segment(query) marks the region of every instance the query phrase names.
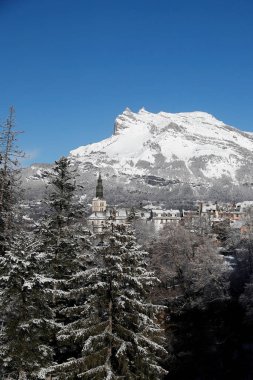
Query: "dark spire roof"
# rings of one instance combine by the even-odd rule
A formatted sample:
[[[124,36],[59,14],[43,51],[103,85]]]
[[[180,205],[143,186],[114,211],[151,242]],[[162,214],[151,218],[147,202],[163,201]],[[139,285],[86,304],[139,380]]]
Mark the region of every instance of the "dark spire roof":
[[[102,200],[103,196],[103,188],[101,174],[100,172],[99,175],[96,188],[96,196],[97,198],[101,198]]]

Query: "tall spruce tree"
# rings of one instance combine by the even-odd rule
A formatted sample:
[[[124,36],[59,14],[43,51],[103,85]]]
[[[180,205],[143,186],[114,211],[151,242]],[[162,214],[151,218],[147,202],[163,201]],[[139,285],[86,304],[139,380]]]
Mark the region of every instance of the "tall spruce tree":
[[[17,148],[17,138],[20,132],[15,130],[14,110],[11,106],[9,116],[4,124],[0,126],[0,261],[0,287],[1,291],[0,295],[1,303],[0,318],[2,327],[1,330],[1,340],[0,371],[3,371],[2,377],[8,373],[8,378],[26,378],[26,371],[31,371],[33,366],[35,372],[37,368],[37,360],[31,355],[26,355],[25,351],[28,346],[36,352],[35,346],[28,343],[33,335],[34,343],[38,337],[35,333],[36,330],[31,321],[39,317],[40,308],[36,306],[36,303],[33,298],[35,289],[32,284],[30,290],[26,289],[27,279],[31,279],[34,267],[28,265],[31,264],[27,258],[31,253],[29,244],[30,241],[23,238],[26,232],[21,230],[21,224],[19,208],[21,198],[20,181],[20,170],[19,159],[25,155]],[[33,331],[34,335],[30,334],[24,330],[27,328]],[[27,365],[29,359],[31,366]]]
[[[52,295],[51,299],[47,300],[54,311],[54,317],[56,322],[63,325],[68,322],[68,317],[61,311],[68,305],[72,305],[76,300],[69,298],[69,293],[70,285],[75,274],[84,271],[86,267],[86,263],[90,248],[89,233],[82,224],[80,205],[76,202],[75,195],[76,188],[75,183],[75,172],[67,158],[61,157],[55,164],[52,171],[48,173],[49,187],[49,192],[47,201],[48,211],[46,216],[41,224],[40,233],[41,251],[45,257],[44,266],[44,272],[47,277],[51,279],[48,285]],[[63,360],[66,355],[64,349],[59,349],[55,343],[55,361]]]
[[[77,270],[78,264],[76,259],[77,241],[73,227],[76,223],[76,217],[74,204],[73,200],[75,191],[74,176],[70,168],[70,164],[68,158],[62,157],[55,164],[51,172],[48,172],[49,189],[46,201],[48,209],[40,227],[40,232],[41,248],[44,253],[46,258],[45,263],[45,269],[49,277],[51,276],[54,285],[55,295],[53,302],[57,303],[55,298],[63,284],[70,278],[73,272]]]
[[[46,279],[41,276],[39,272],[42,260],[37,250],[38,244],[30,234],[23,231],[16,234],[11,243],[6,250],[4,257],[0,257],[0,264],[1,270],[0,283],[2,287],[1,298],[2,327],[0,334],[0,344],[1,378],[11,380],[24,380],[37,379],[38,374],[42,368],[47,366],[52,363],[52,351],[48,344],[51,338],[54,328],[54,324],[52,320],[52,312],[47,303],[47,292],[45,286]]]
[[[15,130],[14,110],[12,106],[10,109],[9,116],[4,124],[0,126],[0,255],[4,254],[6,247],[11,240],[15,227],[15,220],[16,208],[20,199],[19,173],[20,174],[19,158],[23,157],[24,155],[16,145],[17,138],[20,133]]]
[[[164,308],[152,304],[149,300],[149,292],[153,285],[158,281],[151,272],[147,271],[147,252],[142,251],[136,243],[132,232],[121,228],[120,232],[116,231],[108,237],[106,246],[98,250],[97,254],[100,261],[99,267],[94,267],[76,275],[77,285],[70,293],[76,297],[76,304],[65,309],[66,314],[73,317],[74,321],[62,328],[58,334],[58,339],[61,344],[66,347],[76,344],[79,349],[78,355],[74,357],[69,357],[62,363],[49,369],[49,373],[56,375],[58,379],[71,380],[79,378],[96,380],[123,379],[155,380],[162,379],[166,371],[160,366],[161,358],[166,356],[166,352],[163,346],[163,334],[156,317]]]

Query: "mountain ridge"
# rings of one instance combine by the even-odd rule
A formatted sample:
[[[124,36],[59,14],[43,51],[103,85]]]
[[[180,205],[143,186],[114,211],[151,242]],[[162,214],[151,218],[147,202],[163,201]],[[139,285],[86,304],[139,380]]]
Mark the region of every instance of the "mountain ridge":
[[[110,163],[110,159],[115,169],[123,173],[133,175],[142,175],[159,170],[159,163],[154,161],[163,161],[164,170],[167,163],[167,173],[178,177],[177,173],[169,167],[181,162],[182,170],[187,171],[189,179],[219,178],[224,175],[233,178],[233,183],[238,183],[239,179],[235,169],[240,169],[242,162],[246,161],[246,157],[250,155],[250,161],[253,161],[253,136],[227,125],[210,114],[199,111],[173,114],[162,112],[155,114],[149,112],[142,108],[137,114],[127,108],[122,114],[117,117],[114,126],[114,132],[112,136],[99,142],[75,149],[70,152],[70,157],[80,162],[89,161],[92,154],[93,163],[103,167]],[[198,161],[202,163],[197,171]],[[207,165],[203,165],[206,159]]]

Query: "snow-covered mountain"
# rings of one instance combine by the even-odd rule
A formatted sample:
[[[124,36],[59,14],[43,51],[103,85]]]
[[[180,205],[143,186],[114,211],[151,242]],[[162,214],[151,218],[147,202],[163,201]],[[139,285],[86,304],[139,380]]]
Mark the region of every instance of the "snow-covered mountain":
[[[111,166],[117,174],[138,175],[143,176],[152,175],[161,176],[165,179],[194,182],[198,183],[225,176],[232,179],[235,184],[242,181],[242,169],[247,171],[247,166],[253,162],[253,135],[241,131],[226,125],[208,113],[200,112],[178,113],[174,114],[162,112],[155,114],[142,109],[137,114],[127,109],[122,114],[116,118],[113,136],[97,143],[78,148],[70,152],[70,156],[81,163],[94,165],[101,169]]]
[[[253,180],[253,134],[243,132],[220,121],[208,113],[202,112],[170,113],[160,112],[156,114],[147,111],[143,108],[136,113],[127,108],[123,113],[116,118],[113,135],[102,141],[77,148],[71,151],[69,156],[73,164],[78,167],[80,174],[79,179],[83,186],[83,191],[86,195],[88,201],[94,195],[94,191],[97,174],[100,170],[104,179],[105,194],[110,202],[134,204],[147,201],[159,201],[169,204],[179,203],[184,204],[194,199],[233,200],[252,199],[253,192],[251,188]]]

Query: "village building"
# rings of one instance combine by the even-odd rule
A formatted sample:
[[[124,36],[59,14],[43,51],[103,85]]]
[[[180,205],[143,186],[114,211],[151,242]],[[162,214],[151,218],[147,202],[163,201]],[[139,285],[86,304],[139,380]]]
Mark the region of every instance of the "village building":
[[[157,228],[162,227],[162,225],[169,223],[173,223],[177,224],[180,222],[181,218],[180,212],[179,210],[175,210],[169,209],[171,210],[152,209],[151,212],[150,218]]]
[[[136,216],[147,222],[145,223],[153,223],[156,229],[157,230],[158,230],[168,223],[179,223],[181,219],[181,214],[179,210],[174,210],[172,209],[168,210],[156,207],[158,206],[148,205],[143,207],[141,211],[136,213]]]
[[[252,211],[253,207],[253,201],[242,201],[244,202],[240,202],[236,204],[236,209],[241,212],[247,212]]]
[[[216,201],[215,203],[208,201],[210,202],[199,202],[198,206],[199,212],[199,214],[207,213],[211,213],[215,214],[218,210],[218,206]]]

